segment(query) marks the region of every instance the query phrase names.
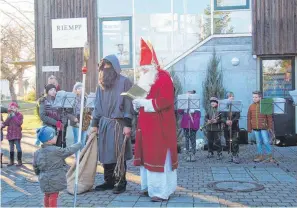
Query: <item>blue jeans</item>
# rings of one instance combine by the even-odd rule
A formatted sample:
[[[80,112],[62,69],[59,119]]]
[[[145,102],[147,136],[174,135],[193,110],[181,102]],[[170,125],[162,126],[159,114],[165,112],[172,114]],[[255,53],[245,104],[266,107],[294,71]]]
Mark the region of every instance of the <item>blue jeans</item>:
[[[79,132],[79,128],[73,127],[72,126],[74,138],[74,143],[77,143],[78,141]],[[81,142],[83,146],[81,147],[83,148],[85,146],[86,142],[87,131],[82,131],[81,136]]]
[[[262,148],[262,144],[264,144],[266,151],[267,154],[271,154],[271,148],[269,135],[267,130],[261,130],[257,131],[255,130],[252,132],[254,132],[256,140],[257,148],[257,152],[258,154],[262,154],[263,152]]]
[[[14,152],[14,144],[16,146],[17,152],[22,152],[21,146],[20,142],[22,142],[18,139],[14,139],[16,140],[9,140],[10,152]]]

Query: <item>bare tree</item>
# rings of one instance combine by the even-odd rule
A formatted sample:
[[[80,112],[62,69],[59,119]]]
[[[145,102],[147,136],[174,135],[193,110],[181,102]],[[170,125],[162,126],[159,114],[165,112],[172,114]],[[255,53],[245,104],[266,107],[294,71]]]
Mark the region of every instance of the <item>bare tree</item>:
[[[9,88],[12,100],[16,100],[16,95],[14,87],[15,82],[19,80],[19,92],[23,92],[22,86],[23,88],[23,74],[25,70],[31,66],[24,63],[23,65],[21,61],[34,60],[35,53],[34,44],[35,40],[34,21],[27,14],[34,14],[33,0],[23,1],[16,1],[0,0],[1,7],[0,11],[3,15],[5,17],[5,21],[2,21],[1,28],[0,45],[1,43],[1,79],[5,79],[9,81]],[[24,10],[22,8],[23,3],[31,4],[32,11]]]
[[[23,76],[24,70],[29,66],[11,64],[14,62],[18,62],[24,60],[32,60],[34,57],[34,51],[32,48],[32,40],[29,38],[27,33],[17,26],[12,26],[8,25],[1,28],[1,79],[7,79],[9,82],[9,88],[12,100],[17,100],[14,85],[16,80]]]

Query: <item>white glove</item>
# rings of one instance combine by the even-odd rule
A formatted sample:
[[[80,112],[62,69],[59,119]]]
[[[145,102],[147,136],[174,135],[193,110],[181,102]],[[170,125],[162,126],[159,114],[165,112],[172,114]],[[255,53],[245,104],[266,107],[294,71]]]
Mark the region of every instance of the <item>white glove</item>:
[[[132,101],[133,105],[137,106],[138,108],[143,107],[146,105],[147,101],[150,101],[146,99],[142,99],[138,98],[140,99],[135,99]]]
[[[135,104],[133,103],[132,102],[134,111],[138,112],[139,111],[139,107]]]
[[[152,100],[150,99],[151,100],[145,99],[134,99],[132,102],[134,110],[135,109],[139,109],[140,107],[144,107],[144,111],[147,112],[155,112],[155,111],[152,104]]]

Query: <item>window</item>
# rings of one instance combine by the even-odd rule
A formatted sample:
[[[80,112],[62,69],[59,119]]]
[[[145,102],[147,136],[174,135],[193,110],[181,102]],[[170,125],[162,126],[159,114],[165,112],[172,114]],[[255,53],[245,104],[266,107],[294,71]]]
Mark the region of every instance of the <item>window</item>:
[[[111,54],[115,54],[118,58],[120,62],[122,68],[132,68],[133,63],[132,56],[132,26],[131,17],[112,17],[108,18],[99,18],[99,26],[100,48],[100,60],[106,56]]]
[[[228,10],[245,9],[249,9],[250,7],[250,0],[214,0],[214,10]]]
[[[251,15],[251,11],[249,10],[236,10],[234,11],[215,11],[214,14],[214,22],[213,20],[214,28],[214,34],[236,34],[251,33],[252,23]]]
[[[266,58],[261,60],[261,84],[264,98],[265,97],[275,97],[286,98],[290,97],[289,92],[295,88],[294,83],[295,83],[294,76],[295,71],[294,70],[294,58],[289,57],[286,57],[282,58]]]

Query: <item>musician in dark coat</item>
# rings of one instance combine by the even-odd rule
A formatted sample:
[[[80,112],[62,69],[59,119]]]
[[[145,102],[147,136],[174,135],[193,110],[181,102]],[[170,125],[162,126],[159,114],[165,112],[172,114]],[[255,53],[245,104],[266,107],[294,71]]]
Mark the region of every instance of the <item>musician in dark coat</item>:
[[[222,147],[220,137],[222,121],[221,120],[221,116],[218,111],[218,99],[215,97],[211,97],[210,100],[210,106],[211,104],[210,112],[207,113],[205,117],[207,135],[208,143],[208,156],[206,157],[210,158],[214,156],[213,152],[215,148],[217,151],[217,159],[220,160],[222,159]]]
[[[222,117],[222,121],[223,121],[225,125],[224,128],[224,136],[226,140],[226,144],[229,150],[230,150],[230,144],[231,146],[231,148],[232,156],[230,160],[230,162],[233,162],[237,164],[240,163],[238,156],[239,148],[239,140],[238,142],[239,136],[239,126],[240,112],[232,112],[232,108],[231,107],[231,112],[224,112]],[[234,100],[234,95],[232,92],[228,92],[226,98],[231,101]],[[231,130],[231,145],[230,143],[230,129]]]

